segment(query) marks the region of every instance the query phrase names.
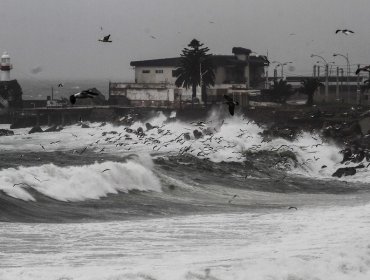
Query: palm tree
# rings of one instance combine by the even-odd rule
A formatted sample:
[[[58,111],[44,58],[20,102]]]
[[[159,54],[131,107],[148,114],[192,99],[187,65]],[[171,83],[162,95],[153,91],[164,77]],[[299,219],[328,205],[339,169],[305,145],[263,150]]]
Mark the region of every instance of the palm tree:
[[[324,85],[318,80],[320,79],[316,78],[307,78],[301,81],[301,86],[298,91],[306,95],[307,95],[307,99],[306,103],[308,106],[312,106],[313,104],[313,100],[314,94],[319,87]]]
[[[274,80],[274,84],[270,90],[268,92],[272,101],[282,103],[286,103],[286,102],[290,96],[294,94],[294,90],[293,90],[291,85],[287,83],[287,81],[282,79],[278,81]]]
[[[192,88],[192,106],[196,95],[196,88],[198,85],[201,86],[202,95],[202,99],[207,106],[207,101],[206,88],[214,85],[215,76],[211,59],[212,55],[208,53],[209,49],[206,47],[202,47],[203,45],[197,39],[193,39],[188,46],[190,48],[184,48],[182,51],[180,63],[180,67],[175,70],[175,72],[177,79],[175,83],[177,87]]]

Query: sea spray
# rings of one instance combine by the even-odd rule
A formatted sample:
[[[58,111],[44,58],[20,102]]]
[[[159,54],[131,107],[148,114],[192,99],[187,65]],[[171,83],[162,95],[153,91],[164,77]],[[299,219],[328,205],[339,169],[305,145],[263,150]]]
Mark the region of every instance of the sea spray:
[[[41,144],[47,152],[60,151],[69,151],[78,153],[86,148],[86,152],[103,153],[118,156],[126,156],[131,153],[139,154],[166,155],[180,156],[185,153],[214,162],[243,162],[247,151],[252,152],[265,151],[280,152],[287,150],[297,155],[297,166],[289,167],[286,171],[296,174],[316,178],[329,179],[338,168],[343,167],[341,163],[342,157],[340,153],[341,147],[324,139],[315,133],[302,132],[295,139],[291,140],[280,138],[265,139],[262,134],[264,128],[252,121],[239,116],[223,118],[219,113],[213,111],[208,118],[198,122],[167,121],[167,117],[161,113],[146,121],[136,121],[130,126],[115,126],[109,123],[101,128],[100,123],[91,123],[90,128],[82,129],[76,125],[68,126],[60,132],[34,134],[30,136],[25,129],[15,130],[15,135],[0,138],[0,149],[23,152],[32,151],[46,152],[41,148]],[[365,182],[370,181],[369,167],[364,167],[350,180]],[[196,129],[203,134],[198,140],[192,133]],[[155,128],[147,130],[145,124],[149,123]],[[143,127],[143,133],[139,134],[134,132]],[[57,144],[49,144],[57,139],[61,141]],[[339,180],[348,180],[348,177],[337,179]],[[191,139],[185,139],[185,133]],[[273,161],[270,168],[275,168]]]

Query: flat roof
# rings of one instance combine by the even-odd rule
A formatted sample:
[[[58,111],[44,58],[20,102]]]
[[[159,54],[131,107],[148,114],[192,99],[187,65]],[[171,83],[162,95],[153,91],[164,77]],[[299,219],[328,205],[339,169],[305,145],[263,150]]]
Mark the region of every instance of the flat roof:
[[[181,63],[181,57],[173,57],[175,58],[152,59],[150,60],[132,61],[129,66],[142,67],[154,67],[158,66],[165,67],[180,67]],[[247,61],[240,60],[235,57],[237,56],[231,55],[211,55],[210,57],[212,61],[214,66],[225,66],[244,65],[248,65]],[[250,64],[254,65],[267,66],[268,62],[264,59],[260,57],[249,56],[249,60]]]

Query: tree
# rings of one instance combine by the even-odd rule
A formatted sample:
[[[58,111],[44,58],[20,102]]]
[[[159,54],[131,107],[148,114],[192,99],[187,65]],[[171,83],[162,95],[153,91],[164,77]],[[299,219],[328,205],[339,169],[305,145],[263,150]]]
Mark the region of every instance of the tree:
[[[307,78],[301,81],[301,86],[298,91],[306,95],[307,95],[307,99],[306,103],[308,106],[312,106],[313,104],[313,100],[314,94],[319,87],[324,85],[318,80],[320,79],[316,78]]]
[[[286,103],[289,97],[295,93],[290,84],[288,84],[286,80],[280,79],[282,80],[276,81],[278,80],[274,80],[274,85],[273,83],[272,89],[266,91],[266,92],[272,101],[280,103]]]
[[[190,48],[183,48],[180,61],[180,67],[175,70],[175,73],[177,78],[175,83],[177,87],[192,88],[192,106],[194,103],[194,99],[196,96],[196,87],[201,86],[202,95],[202,99],[207,106],[207,99],[206,88],[214,85],[215,76],[211,59],[212,55],[208,54],[209,50],[208,48],[203,46],[197,39],[193,39],[188,46]]]

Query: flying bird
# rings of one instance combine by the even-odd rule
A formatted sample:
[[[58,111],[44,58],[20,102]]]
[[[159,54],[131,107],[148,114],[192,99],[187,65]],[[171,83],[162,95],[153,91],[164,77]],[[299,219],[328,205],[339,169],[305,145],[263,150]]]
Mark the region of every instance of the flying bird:
[[[149,36],[154,39],[158,39],[154,36],[153,35]]]
[[[100,39],[97,41],[104,42],[111,42],[113,41],[109,40],[111,35],[110,34],[106,36],[105,36],[101,39]]]
[[[227,101],[224,103],[227,104],[229,107],[229,111],[232,116],[234,115],[234,110],[236,105],[239,105],[239,102],[238,101],[234,101],[230,96],[226,95],[224,95],[224,97]]]
[[[291,206],[288,208],[289,210],[292,209],[297,210],[297,207]]]
[[[365,71],[370,72],[370,65],[366,66],[360,68],[360,67],[356,70],[355,74],[358,75],[361,71]]]
[[[70,100],[71,104],[75,104],[77,99],[92,98],[94,98],[94,96],[98,96],[98,93],[94,92],[92,89],[88,89],[74,94],[70,96]]]
[[[235,194],[228,202],[229,203],[231,203],[232,202],[234,198],[238,197],[239,196]]]
[[[354,31],[346,29],[337,29],[335,33],[336,33],[336,34],[340,32],[346,35],[352,34],[356,33]]]
[[[63,87],[64,86],[61,82],[60,84],[59,82],[58,87]]]

